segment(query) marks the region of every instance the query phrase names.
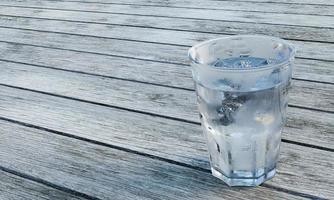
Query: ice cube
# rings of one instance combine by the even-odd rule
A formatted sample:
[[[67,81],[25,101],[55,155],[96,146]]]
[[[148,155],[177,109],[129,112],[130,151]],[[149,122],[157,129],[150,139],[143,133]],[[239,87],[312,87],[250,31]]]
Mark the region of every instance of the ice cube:
[[[239,96],[235,93],[233,94],[229,92],[225,92],[224,95],[224,100],[222,101],[222,105],[218,110],[218,117],[219,115],[221,125],[227,126],[234,122],[234,115],[237,110],[247,101],[248,97],[245,95],[241,95]]]
[[[234,119],[232,115],[233,111],[232,108],[231,108],[227,106],[221,106],[223,107],[219,108],[218,113],[220,124],[226,126],[234,122]]]

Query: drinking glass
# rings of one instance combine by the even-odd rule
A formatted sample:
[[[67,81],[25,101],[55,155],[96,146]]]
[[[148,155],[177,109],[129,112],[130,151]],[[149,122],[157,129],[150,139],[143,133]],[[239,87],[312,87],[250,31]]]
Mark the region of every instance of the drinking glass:
[[[207,143],[212,174],[231,186],[256,186],[271,178],[275,175],[280,145],[282,129],[286,120],[287,96],[292,74],[292,63],[295,53],[294,47],[286,41],[274,37],[255,35],[238,35],[236,36],[224,37],[203,42],[190,48],[188,55],[191,61],[193,79],[195,83],[198,105],[202,127]]]

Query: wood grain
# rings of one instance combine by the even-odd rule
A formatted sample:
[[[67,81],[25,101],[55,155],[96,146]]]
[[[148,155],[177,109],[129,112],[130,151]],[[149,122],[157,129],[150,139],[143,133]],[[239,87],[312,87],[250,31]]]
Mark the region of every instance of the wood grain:
[[[123,152],[62,137],[60,143],[56,136],[51,138],[46,132],[39,133],[35,130],[30,131],[26,128],[22,131],[13,131],[17,134],[11,135],[13,127],[2,124],[0,146],[2,154],[5,158],[1,165],[20,171],[24,171],[28,169],[31,175],[98,197],[107,197],[111,194],[136,196],[158,194],[171,195],[180,199],[190,197],[190,199],[199,198],[204,198],[204,194],[209,195],[210,199],[222,197],[222,195],[235,196],[234,189],[226,188],[206,173],[191,169],[153,160],[130,153]],[[208,168],[207,156],[205,143],[198,125],[181,122],[112,108],[108,108],[46,95],[4,87],[0,87],[0,100],[1,116],[72,134],[78,136],[169,159],[196,166]],[[333,191],[330,189],[334,179],[332,171],[333,163],[332,152],[323,151],[291,144],[283,143],[278,175],[266,184],[273,186],[326,198],[333,196]],[[253,198],[248,195],[262,195],[245,190],[246,198]],[[262,188],[259,191],[269,198]],[[39,148],[42,143],[44,148]],[[237,196],[242,198],[242,193]],[[164,193],[160,192],[163,187]],[[37,140],[35,134],[39,135]]]
[[[167,1],[163,0],[157,0],[153,1],[149,0],[116,0],[118,1],[110,0],[83,0],[74,0],[76,1],[71,0],[71,2],[84,2],[91,3],[114,4],[125,4],[136,5],[155,6],[162,7],[166,6],[171,7],[194,8],[204,9],[225,10],[231,10],[248,11],[265,13],[268,12],[279,13],[300,14],[323,15],[334,15],[333,7],[326,5],[319,5],[317,6],[305,4],[287,4],[278,2],[276,3],[270,3],[270,4],[263,2],[231,1],[233,0],[224,1],[206,0],[208,1],[198,0],[171,0]]]
[[[19,20],[11,17],[18,16],[29,18],[52,19],[81,22],[95,23],[107,25],[138,26],[148,28],[168,29],[207,33],[228,34],[260,34],[271,35],[279,37],[309,41],[334,42],[334,32],[331,28],[317,27],[297,27],[285,25],[240,22],[232,21],[214,21],[202,19],[189,19],[164,17],[146,16],[102,13],[82,12],[76,12],[60,10],[50,10],[39,8],[0,7],[0,11],[1,17],[4,21]],[[81,25],[84,27],[87,25]]]
[[[40,200],[47,200],[45,199],[52,200],[57,199],[70,200],[74,200],[85,199],[78,197],[72,195],[44,185],[39,183],[34,182],[20,177],[0,170],[0,199],[7,200],[25,200],[29,199]],[[2,134],[5,130],[2,122],[1,126],[0,135],[1,140],[4,139],[3,134]],[[15,129],[7,129],[7,134],[10,135],[10,133],[16,133]],[[3,152],[1,152],[1,160],[2,158],[1,164],[3,163],[3,159],[9,156],[4,156]],[[8,147],[8,144],[2,144],[2,149]],[[6,149],[9,150],[11,149]]]
[[[2,0],[0,8],[0,63],[0,148],[1,166],[22,173],[102,199],[223,199],[304,199],[331,198],[334,194],[330,187],[334,184],[333,166],[334,132],[334,112],[333,76],[334,30],[333,11],[330,6],[292,4],[287,2],[271,4],[272,11],[261,13],[270,3],[217,1],[217,5],[224,6],[223,9],[202,10],[197,8],[183,8],[188,1],[172,0],[166,7],[75,2],[26,0],[20,1]],[[310,79],[311,81],[295,80],[290,102],[298,107],[307,107],[313,110],[290,107],[288,111],[288,123],[284,131],[281,157],[277,176],[263,187],[249,189],[229,188],[209,174],[206,147],[198,122],[194,95],[186,53],[188,47],[200,41],[221,35],[242,33],[263,33],[292,39],[299,50],[295,79]],[[0,194],[0,199],[77,199],[75,197],[46,186],[0,171]],[[191,5],[210,8],[210,2],[198,3],[194,0]],[[162,3],[161,0],[154,2],[139,0],[138,4]],[[122,4],[136,4],[131,0],[117,0]],[[34,92],[13,87],[23,87],[40,92]],[[320,5],[323,1],[309,3]],[[315,111],[317,108],[328,112]],[[26,65],[22,63],[39,65],[43,66]]]
[[[90,4],[78,2],[47,1],[42,1],[30,0],[32,1],[24,2],[8,1],[6,2],[2,1],[1,5],[33,7],[38,7],[46,9],[58,9],[78,11],[91,11],[98,12],[119,13],[144,15],[189,18],[199,19],[221,20],[238,21],[256,23],[281,24],[286,25],[304,26],[321,27],[334,28],[334,22],[332,16],[317,16],[313,15],[270,13],[262,13],[243,11],[217,10],[211,10],[208,12],[205,10],[186,8],[164,7],[155,7],[153,10],[151,7],[135,5],[97,4]]]

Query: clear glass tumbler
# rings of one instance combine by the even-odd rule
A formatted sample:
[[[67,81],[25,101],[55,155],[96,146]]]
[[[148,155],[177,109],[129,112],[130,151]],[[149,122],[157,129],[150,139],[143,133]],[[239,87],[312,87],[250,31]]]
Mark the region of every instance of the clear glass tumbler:
[[[292,74],[292,63],[295,53],[294,47],[286,41],[274,37],[255,35],[241,35],[220,38],[206,41],[192,47],[189,51],[189,57],[191,61],[193,78],[195,82],[198,105],[202,127],[207,141],[212,174],[231,186],[256,186],[271,178],[275,175],[280,145],[282,129],[286,120],[287,94]]]

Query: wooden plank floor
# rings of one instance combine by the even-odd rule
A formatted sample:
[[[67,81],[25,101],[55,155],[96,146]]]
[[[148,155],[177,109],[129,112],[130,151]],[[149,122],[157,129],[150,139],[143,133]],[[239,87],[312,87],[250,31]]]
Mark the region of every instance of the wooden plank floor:
[[[334,27],[334,0],[312,0],[168,0],[0,0],[0,176],[0,199],[211,199],[334,199]],[[293,77],[293,88],[291,92],[288,111],[288,120],[283,136],[278,172],[275,178],[255,188],[229,188],[210,174],[205,142],[201,132],[190,69],[186,54],[189,47],[201,41],[221,36],[247,33],[274,35],[288,40],[298,48]]]

